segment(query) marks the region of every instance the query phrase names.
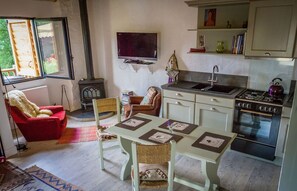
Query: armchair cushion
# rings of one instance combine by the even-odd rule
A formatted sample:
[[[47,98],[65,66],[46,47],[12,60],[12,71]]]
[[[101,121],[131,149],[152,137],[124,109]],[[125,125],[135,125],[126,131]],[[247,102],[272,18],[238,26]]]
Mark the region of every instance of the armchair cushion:
[[[54,115],[53,114],[53,112],[51,110],[47,109],[40,109],[39,112],[39,116],[40,114],[44,114],[48,116]]]
[[[130,96],[129,99],[130,99],[129,103],[132,104],[140,104],[144,97],[145,96]]]
[[[153,100],[157,93],[157,91],[154,87],[150,87],[147,92],[147,93],[144,97],[140,104],[141,105],[145,105],[152,104]]]

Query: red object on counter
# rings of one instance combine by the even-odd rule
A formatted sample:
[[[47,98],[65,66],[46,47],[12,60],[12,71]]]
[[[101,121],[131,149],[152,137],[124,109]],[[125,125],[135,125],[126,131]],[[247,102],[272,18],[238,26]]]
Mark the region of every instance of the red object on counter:
[[[193,52],[202,52],[202,53],[206,52],[205,47],[201,48],[190,48],[190,49],[191,54]]]

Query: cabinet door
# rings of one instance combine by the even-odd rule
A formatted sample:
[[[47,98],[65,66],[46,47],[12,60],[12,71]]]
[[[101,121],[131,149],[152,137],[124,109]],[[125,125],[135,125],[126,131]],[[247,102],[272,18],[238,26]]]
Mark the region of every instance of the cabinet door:
[[[166,118],[180,121],[190,123],[194,123],[194,102],[178,100],[169,98],[164,98],[163,101],[163,117]]]
[[[198,125],[203,127],[212,128],[228,132],[232,131],[233,120],[234,110],[229,108],[222,107],[209,105],[205,104],[196,103],[196,105],[195,112],[196,110],[195,119],[195,124],[199,124]]]
[[[269,1],[255,1],[250,3],[247,38],[245,53],[246,56],[278,57],[292,57],[295,39],[296,29],[296,5],[294,4],[294,0],[285,0],[279,1],[271,0]]]
[[[289,123],[289,118],[281,118],[280,128],[279,130],[277,144],[276,149],[275,156],[281,157],[282,158],[283,157],[285,145],[286,139]]]

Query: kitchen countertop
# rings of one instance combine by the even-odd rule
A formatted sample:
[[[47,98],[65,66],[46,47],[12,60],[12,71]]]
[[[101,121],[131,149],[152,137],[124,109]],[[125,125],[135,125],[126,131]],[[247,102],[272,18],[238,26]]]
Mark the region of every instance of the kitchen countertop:
[[[286,107],[292,108],[293,99],[294,97],[294,93],[292,94],[287,95],[284,101],[283,106]]]
[[[204,91],[196,89],[193,89],[191,88],[198,84],[198,82],[184,81],[178,81],[178,83],[176,84],[165,84],[161,86],[162,89],[169,90],[185,92],[191,93],[204,95],[211,96],[215,96],[224,98],[228,98],[232,99],[234,98],[246,88],[236,87],[237,89],[233,91],[230,92],[232,93],[223,93],[211,91]],[[215,85],[219,85],[221,84],[217,84]]]

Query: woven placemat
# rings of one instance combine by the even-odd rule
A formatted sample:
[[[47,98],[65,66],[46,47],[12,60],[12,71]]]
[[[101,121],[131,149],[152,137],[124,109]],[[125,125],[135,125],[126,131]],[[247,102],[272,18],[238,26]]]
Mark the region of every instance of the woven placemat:
[[[206,132],[200,136],[192,145],[192,146],[214,152],[221,153],[231,139],[231,137],[229,137],[212,133],[208,132]]]
[[[186,128],[182,130],[174,129],[173,127],[173,131],[182,133],[186,134],[190,134],[194,129],[198,127],[198,125],[182,122],[174,120],[170,120],[170,119],[158,127],[166,129],[168,130],[168,126],[173,124],[173,123],[182,125],[186,126]]]
[[[127,119],[122,122],[115,125],[115,126],[127,129],[134,131],[143,126],[151,121],[150,119],[143,118],[134,116],[132,117]],[[137,125],[133,125],[133,123],[135,124]]]
[[[146,141],[148,141],[159,144],[162,142],[155,141],[150,139],[150,137],[154,135],[154,134],[158,132],[166,134],[172,136],[168,141],[167,141],[163,143],[167,143],[171,141],[171,140],[175,140],[177,142],[179,141],[184,137],[179,135],[173,134],[172,134],[158,130],[154,129],[151,130],[138,138]]]

